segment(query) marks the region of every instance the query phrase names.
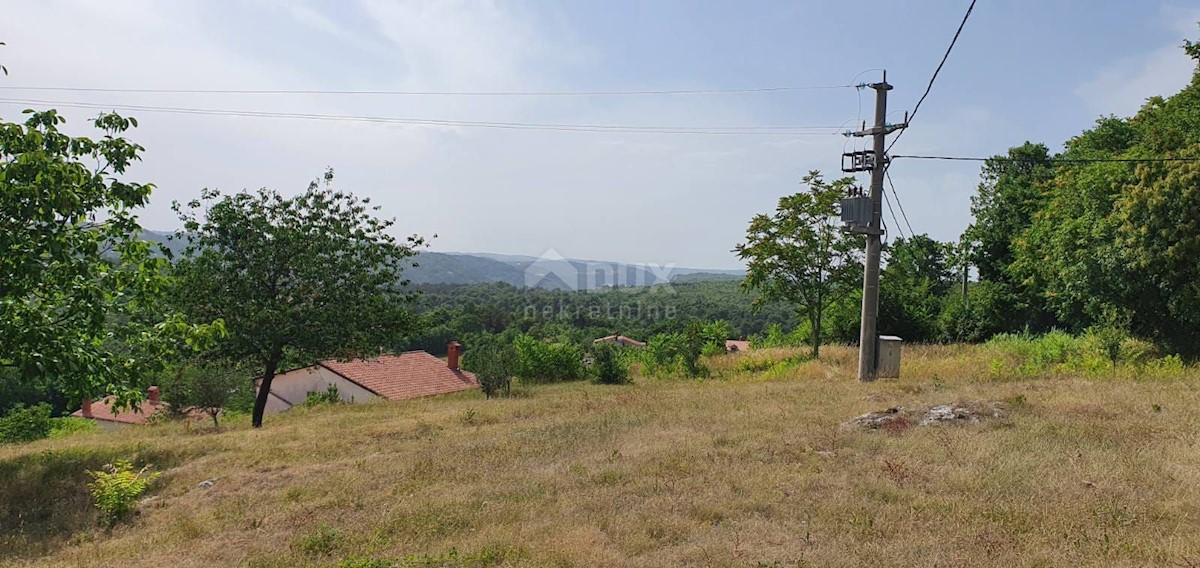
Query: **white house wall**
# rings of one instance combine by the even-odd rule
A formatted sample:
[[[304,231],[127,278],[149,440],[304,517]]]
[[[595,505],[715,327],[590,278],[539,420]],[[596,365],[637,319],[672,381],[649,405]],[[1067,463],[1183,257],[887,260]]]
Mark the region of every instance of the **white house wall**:
[[[364,402],[378,396],[370,391],[319,365],[293,370],[276,376],[272,382],[271,391],[274,396],[269,397],[266,410],[271,413],[280,412],[294,405],[303,404],[309,392],[325,392],[330,385],[335,385],[342,400],[348,402]]]

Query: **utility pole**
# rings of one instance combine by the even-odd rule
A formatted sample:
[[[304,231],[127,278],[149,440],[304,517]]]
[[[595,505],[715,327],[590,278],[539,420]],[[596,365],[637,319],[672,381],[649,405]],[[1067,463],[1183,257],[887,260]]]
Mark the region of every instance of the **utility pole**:
[[[876,379],[877,353],[877,325],[879,306],[879,284],[883,229],[882,224],[882,208],[884,175],[888,163],[885,144],[886,135],[896,130],[906,127],[906,123],[891,125],[886,124],[887,110],[887,92],[893,88],[887,81],[885,70],[882,81],[868,86],[876,91],[876,103],[874,127],[849,134],[860,137],[873,136],[873,150],[868,160],[871,179],[869,195],[870,212],[869,223],[851,232],[865,234],[867,239],[861,317],[858,377],[860,381],[872,381]]]

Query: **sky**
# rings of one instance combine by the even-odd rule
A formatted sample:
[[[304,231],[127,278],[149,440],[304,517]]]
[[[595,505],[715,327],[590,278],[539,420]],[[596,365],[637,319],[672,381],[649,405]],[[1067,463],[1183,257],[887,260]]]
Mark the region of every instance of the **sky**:
[[[99,110],[62,107],[61,102],[464,121],[672,127],[822,126],[799,135],[728,135],[530,130],[121,111],[140,123],[128,136],[146,147],[142,162],[127,173],[130,180],[156,184],[152,202],[140,215],[144,228],[170,231],[180,226],[169,205],[198,197],[204,187],[229,192],[267,187],[292,196],[332,166],[337,187],[373,199],[385,217],[396,218],[396,234],[431,236],[431,250],[541,255],[550,248],[565,257],[713,268],[740,268],[734,252],[754,214],[772,211],[779,197],[803,190],[799,180],[811,169],[839,178],[841,154],[864,143],[835,134],[873,117],[874,94],[847,87],[748,93],[624,96],[447,96],[116,93],[17,90],[12,87],[58,87],[163,89],[568,92],[824,87],[876,81],[887,68],[893,123],[916,103],[961,19],[969,0],[858,1],[457,1],[93,0],[7,0],[0,9],[1,98],[52,102],[0,102],[0,118],[19,121],[21,109],[60,107],[72,135],[95,135],[88,122]],[[1146,0],[980,0],[931,93],[893,153],[989,156],[1030,139],[1056,149],[1105,114],[1131,115],[1148,96],[1173,94],[1190,80],[1194,64],[1178,48],[1184,38],[1200,38],[1200,5]],[[889,168],[912,231],[954,241],[970,221],[970,198],[978,182],[978,164],[897,160]],[[909,231],[906,225],[885,213],[891,239]]]

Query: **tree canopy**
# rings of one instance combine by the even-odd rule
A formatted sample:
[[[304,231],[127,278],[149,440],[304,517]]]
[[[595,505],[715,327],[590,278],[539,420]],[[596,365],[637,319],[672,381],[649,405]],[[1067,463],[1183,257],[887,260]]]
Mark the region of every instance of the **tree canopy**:
[[[127,168],[140,157],[143,147],[119,135],[138,123],[115,114],[102,114],[92,123],[102,134],[101,138],[72,137],[59,131],[64,119],[53,110],[29,113],[24,124],[0,122],[0,275],[0,366],[12,368],[18,382],[51,382],[79,398],[112,393],[120,406],[141,398],[141,379],[162,365],[165,355],[183,343],[194,343],[219,331],[219,326],[187,326],[180,317],[161,310],[168,282],[165,261],[153,255],[150,243],[141,240],[136,211],[146,204],[154,186],[122,179]]]
[[[332,188],[332,169],[295,198],[268,189],[225,195],[205,189],[202,199],[176,207],[185,226],[177,237],[188,242],[177,265],[179,277],[175,295],[185,313],[198,321],[222,317],[229,337],[218,345],[209,357],[256,365],[262,382],[255,404],[252,424],[260,427],[272,379],[285,359],[307,365],[318,359],[374,355],[397,344],[411,329],[413,320],[407,307],[413,297],[401,275],[406,262],[425,241],[416,235],[400,241],[388,233],[395,221],[377,218],[368,200]]]
[[[782,301],[792,303],[808,320],[812,334],[812,352],[814,357],[819,355],[822,319],[828,306],[844,297],[857,287],[861,273],[860,254],[863,239],[842,233],[837,223],[839,201],[853,181],[850,177],[826,183],[820,173],[813,170],[802,180],[809,190],[781,198],[774,214],[759,214],[750,221],[745,242],[736,246],[735,251],[747,264],[747,274],[743,287],[760,292],[759,302]]]

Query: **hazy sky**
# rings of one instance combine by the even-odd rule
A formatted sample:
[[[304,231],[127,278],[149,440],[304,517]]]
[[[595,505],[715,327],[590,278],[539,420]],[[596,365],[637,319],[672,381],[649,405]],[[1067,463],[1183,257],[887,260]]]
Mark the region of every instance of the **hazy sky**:
[[[0,7],[0,62],[10,69],[0,86],[240,89],[547,91],[703,89],[836,85],[879,78],[877,68],[888,68],[895,121],[916,102],[968,4],[968,0],[735,2],[610,1],[292,2],[259,0],[5,1]],[[331,165],[341,188],[370,197],[398,222],[398,234],[437,235],[432,250],[539,255],[549,247],[568,257],[729,268],[740,265],[731,251],[755,213],[769,211],[812,168],[835,178],[846,139],[837,135],[745,136],[537,131],[166,114],[138,110],[139,127],[130,136],[148,149],[131,176],[159,187],[142,218],[147,229],[175,229],[170,202],[194,198],[204,186],[233,191],[266,186],[294,194]],[[1177,45],[1199,35],[1200,7],[1182,2],[1125,1],[981,0],[925,106],[894,152],[986,156],[1031,139],[1055,148],[1103,114],[1129,115],[1150,95],[1174,93],[1190,79],[1192,65]],[[838,126],[871,116],[873,96],[847,88],[750,94],[624,97],[512,97],[130,94],[0,90],[0,97],[96,103],[470,121],[661,126]],[[943,240],[955,239],[967,223],[978,164],[898,161],[890,168],[913,228]],[[95,110],[63,109],[73,133],[83,133]],[[28,104],[0,103],[0,117],[13,121]]]

